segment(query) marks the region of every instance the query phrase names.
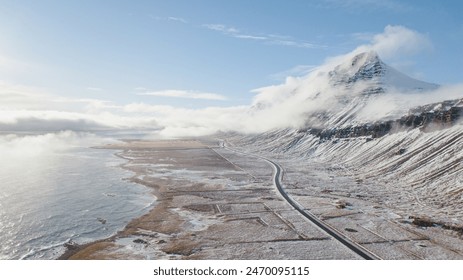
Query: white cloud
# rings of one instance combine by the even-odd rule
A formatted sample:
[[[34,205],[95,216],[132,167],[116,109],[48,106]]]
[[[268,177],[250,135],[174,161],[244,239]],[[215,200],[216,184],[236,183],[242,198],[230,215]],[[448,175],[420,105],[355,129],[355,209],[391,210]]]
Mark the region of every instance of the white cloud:
[[[12,134],[0,135],[0,151],[2,163],[7,163],[9,168],[12,165],[18,165],[15,167],[23,167],[28,164],[36,162],[37,156],[49,155],[58,152],[62,152],[77,147],[82,147],[95,146],[114,141],[115,140],[101,138],[89,133],[78,133],[68,130],[59,132],[31,135],[20,135]],[[42,161],[45,158],[41,157]]]
[[[30,110],[44,108],[49,104],[50,99],[52,99],[51,95],[47,93],[45,89],[8,83],[0,80],[0,110],[6,109],[7,110],[15,109],[24,110]]]
[[[387,25],[382,33],[374,35],[370,44],[361,46],[356,49],[357,52],[361,52],[367,50],[375,50],[382,58],[390,58],[399,55],[410,55],[424,50],[428,50],[432,49],[432,44],[429,38],[425,35],[414,30],[412,30],[402,26]]]
[[[219,31],[226,34],[235,34],[239,32],[239,30],[235,28],[231,27],[228,27],[222,24],[205,24],[202,26],[210,30]]]
[[[279,81],[283,81],[288,77],[297,77],[304,76],[315,70],[318,67],[314,65],[297,65],[289,69],[276,73],[270,75],[269,77],[275,80]]]
[[[236,38],[242,39],[259,40],[268,40],[269,38],[265,36],[259,35],[260,36],[242,33],[239,29],[232,27],[227,27],[226,25],[220,24],[204,24],[202,26],[210,30],[221,32],[222,34]]]
[[[327,60],[324,64],[317,67],[310,65],[300,65],[279,74],[289,76],[305,73],[305,77],[287,77],[283,83],[254,90],[255,96],[250,106],[214,107],[199,109],[176,108],[171,106],[136,103],[117,105],[109,101],[94,99],[75,99],[55,96],[38,89],[4,83],[0,83],[0,130],[62,130],[66,129],[81,130],[104,129],[149,129],[158,131],[160,135],[166,137],[189,136],[198,136],[223,131],[235,131],[245,133],[257,133],[279,128],[313,126],[318,124],[313,116],[325,110],[336,111],[346,105],[339,101],[339,95],[355,98],[365,84],[359,84],[355,90],[334,87],[330,84],[328,72],[341,61],[362,51],[376,50],[380,55],[392,56],[408,54],[423,50],[423,45],[430,43],[425,35],[401,26],[387,26],[381,34],[372,35],[370,42],[357,48],[348,54]],[[389,98],[380,99],[362,111],[361,117],[369,118],[387,115],[403,104],[416,105],[421,102],[431,102],[461,96],[463,85],[453,88],[441,88],[435,92],[421,94],[419,99],[414,95],[407,95],[396,92]],[[170,90],[146,92],[146,88],[136,88],[136,94],[140,95],[213,100],[227,100],[220,94],[187,90]],[[242,34],[237,29],[220,25],[211,27],[218,31]],[[273,36],[274,39],[286,40],[288,38]]]
[[[183,23],[188,23],[187,20],[186,20],[183,18],[177,17],[173,17],[171,16],[166,18],[171,21],[175,21]]]
[[[44,89],[22,86],[0,82],[0,130],[7,131],[56,131],[69,129],[79,131],[105,129],[117,129],[144,128],[157,129],[158,126],[155,120],[150,116],[125,115],[121,113],[122,107],[116,105],[109,101],[94,99],[81,99],[62,97],[47,93]]]
[[[295,47],[304,48],[325,48],[325,46],[319,45],[307,42],[290,40],[269,40],[268,43],[274,45],[278,45]]]
[[[244,131],[253,132],[255,128],[246,125],[247,121],[249,108],[248,106],[220,107],[211,107],[200,109],[193,109],[179,108],[168,106],[151,105],[140,103],[129,104],[124,107],[124,111],[129,112],[136,112],[148,115],[155,115],[159,126],[163,128],[159,130],[158,135],[163,137],[198,136],[212,134],[221,131]],[[256,124],[253,122],[249,122],[250,125]]]
[[[163,97],[182,98],[191,99],[195,99],[214,100],[218,100],[222,101],[228,99],[224,96],[219,94],[213,93],[203,92],[188,90],[164,90],[162,91],[156,91],[150,92],[138,93],[138,95],[154,96]]]
[[[277,45],[293,47],[314,49],[315,48],[326,48],[326,46],[312,43],[306,41],[296,40],[290,36],[269,34],[253,34],[244,32],[234,27],[232,27],[222,24],[202,24],[201,27],[217,32],[219,32],[227,36],[239,39],[248,40],[260,41],[270,45]],[[150,15],[148,15],[152,18],[156,20],[165,20],[181,22],[187,24],[189,23],[185,19],[177,17],[161,17]]]
[[[388,60],[391,64],[395,64],[395,59],[399,59],[401,62],[406,57],[420,52],[432,50],[433,46],[431,41],[428,36],[417,31],[398,25],[397,26],[391,25],[387,25],[382,33],[376,34],[371,34],[370,42],[359,46],[349,53],[333,57],[328,58],[321,67],[327,69],[331,68],[345,60],[347,58],[363,52],[375,51],[382,59]]]
[[[268,38],[263,36],[246,35],[242,34],[237,34],[232,37],[243,39],[260,40],[268,40]]]
[[[85,131],[109,128],[103,124],[96,121],[90,116],[86,114],[55,111],[8,111],[0,111],[0,130],[7,131],[57,131],[64,130]]]
[[[172,21],[181,23],[186,24],[189,22],[186,19],[179,17],[170,16],[166,17],[156,16],[149,14],[151,15],[147,15],[151,18],[158,21]]]
[[[210,30],[219,32],[227,36],[240,39],[260,41],[264,42],[270,45],[277,45],[294,47],[305,48],[326,48],[326,46],[315,44],[308,42],[296,40],[289,36],[278,35],[268,34],[250,34],[242,32],[238,29],[234,27],[229,27],[223,24],[203,24],[202,26]]]
[[[64,130],[83,131],[105,130],[112,129],[149,129],[154,130],[160,128],[157,121],[153,116],[135,114],[129,115],[125,115],[119,111],[112,112],[108,111],[103,111],[90,113],[84,112],[81,113],[51,110],[2,110],[0,113],[0,130],[7,131],[60,131]]]

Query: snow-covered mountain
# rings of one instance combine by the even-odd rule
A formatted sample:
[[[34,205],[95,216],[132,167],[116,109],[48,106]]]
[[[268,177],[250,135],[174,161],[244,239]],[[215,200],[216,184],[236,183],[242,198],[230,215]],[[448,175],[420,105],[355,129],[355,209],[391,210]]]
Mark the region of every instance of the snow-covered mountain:
[[[331,83],[337,86],[344,86],[349,87],[358,82],[370,82],[370,90],[365,93],[374,93],[385,92],[393,90],[399,90],[403,92],[411,92],[431,90],[437,89],[438,85],[417,80],[406,75],[387,65],[381,60],[376,52],[372,51],[358,54],[337,66],[331,71],[329,73]]]
[[[371,51],[358,54],[338,65],[332,70],[328,72],[329,82],[334,92],[340,92],[335,95],[338,102],[335,106],[319,114],[323,120],[321,127],[326,128],[348,127],[361,125],[367,122],[372,122],[382,120],[388,120],[397,118],[406,113],[408,109],[406,102],[397,99],[397,94],[403,95],[410,95],[408,99],[417,98],[420,93],[436,90],[439,86],[435,84],[425,82],[414,79],[385,64],[374,51]]]
[[[275,146],[268,149],[281,151],[281,146],[284,151],[291,150],[295,142],[304,137],[309,137],[320,142],[342,138],[362,137],[377,138],[400,131],[412,130],[417,128],[423,132],[451,127],[462,123],[460,119],[463,114],[463,98],[423,104],[419,99],[438,89],[439,85],[414,79],[385,64],[373,50],[351,56],[331,69],[320,69],[290,85],[275,91],[279,95],[279,101],[284,102],[291,100],[291,104],[297,104],[297,110],[305,110],[303,115],[306,119],[304,125],[299,127],[276,130],[254,136],[258,141],[275,136],[284,140],[289,134],[289,144],[284,145],[279,141],[272,141]],[[420,106],[409,106],[408,97],[415,100]],[[267,105],[280,107],[280,103],[274,102]],[[261,107],[254,110],[264,110],[269,108]],[[293,136],[298,140],[294,141]],[[308,107],[306,111],[304,106]]]
[[[267,110],[273,106],[280,106],[286,102],[305,118],[304,124],[298,127],[279,129],[251,135],[231,135],[229,141],[251,153],[263,154],[284,162],[289,177],[298,178],[309,176],[316,177],[317,183],[300,180],[312,195],[324,196],[328,193],[357,194],[362,199],[387,207],[403,217],[414,216],[427,216],[433,221],[444,221],[443,224],[463,226],[463,148],[463,91],[458,99],[435,102],[436,96],[426,105],[428,98],[436,89],[442,91],[438,85],[416,80],[387,65],[373,51],[355,55],[329,69],[318,70],[303,78],[288,81],[284,86],[271,88],[272,98],[257,100],[263,107],[255,110]],[[337,185],[333,183],[334,178],[349,178],[340,180],[345,183]]]
[[[293,78],[288,78],[285,84],[264,88],[255,100],[252,109],[257,112],[268,111],[274,116],[281,115],[281,119],[299,120],[290,122],[301,128],[319,128],[323,129],[355,126],[368,122],[398,118],[407,112],[410,107],[410,103],[416,103],[418,95],[438,89],[438,85],[417,80],[401,73],[383,62],[374,51],[354,55],[335,65],[328,64],[315,70],[305,77]]]

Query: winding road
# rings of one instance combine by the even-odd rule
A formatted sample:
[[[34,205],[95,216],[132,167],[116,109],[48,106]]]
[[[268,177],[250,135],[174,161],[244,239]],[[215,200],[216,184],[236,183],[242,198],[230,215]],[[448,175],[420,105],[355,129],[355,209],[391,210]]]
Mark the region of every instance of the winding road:
[[[227,146],[223,140],[220,145],[220,146],[226,149],[235,153],[241,154],[246,156],[258,158],[265,161],[271,165],[274,169],[273,176],[273,181],[274,185],[285,200],[296,210],[306,218],[314,225],[323,231],[355,253],[364,259],[369,260],[376,260],[381,258],[376,255],[359,244],[353,241],[346,236],[338,230],[323,221],[307,210],[296,201],[288,195],[283,186],[281,182],[283,175],[283,170],[281,166],[277,163],[269,159],[262,156],[250,154],[244,152],[238,151]]]

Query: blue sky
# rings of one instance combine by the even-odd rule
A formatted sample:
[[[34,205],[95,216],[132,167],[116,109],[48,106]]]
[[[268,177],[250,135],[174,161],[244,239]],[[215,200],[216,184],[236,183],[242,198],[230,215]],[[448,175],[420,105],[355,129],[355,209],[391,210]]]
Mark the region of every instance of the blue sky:
[[[400,63],[393,61],[409,74],[437,83],[459,83],[463,62],[460,47],[463,43],[463,19],[458,13],[463,10],[459,1],[379,1],[361,0],[339,1],[103,1],[0,1],[0,55],[23,66],[25,69],[1,69],[2,79],[21,84],[45,87],[63,94],[108,98],[122,102],[139,98],[147,101],[146,96],[136,96],[136,92],[142,88],[152,91],[173,89],[215,93],[227,96],[227,104],[249,103],[251,89],[278,82],[285,74],[298,74],[289,70],[302,66],[320,65],[326,57],[348,52],[388,25],[401,25],[426,35],[432,43],[432,48],[410,56]],[[200,100],[169,100],[160,96],[151,98],[152,102],[199,106],[211,104],[220,105],[224,100],[204,103]]]
[[[32,88],[41,93],[81,100],[99,100],[116,105],[139,103],[151,105],[165,105],[187,108],[222,107],[251,104],[254,89],[283,82],[286,76],[304,74],[330,57],[348,53],[360,45],[371,43],[375,35],[383,33],[387,26],[401,26],[425,39],[414,43],[413,48],[382,58],[385,62],[414,77],[440,84],[453,84],[462,82],[463,60],[460,49],[463,44],[463,7],[460,1],[331,0],[311,1],[307,0],[277,1],[238,0],[232,1],[205,0],[133,1],[101,0],[58,1],[44,0],[0,0],[0,82],[16,89]]]

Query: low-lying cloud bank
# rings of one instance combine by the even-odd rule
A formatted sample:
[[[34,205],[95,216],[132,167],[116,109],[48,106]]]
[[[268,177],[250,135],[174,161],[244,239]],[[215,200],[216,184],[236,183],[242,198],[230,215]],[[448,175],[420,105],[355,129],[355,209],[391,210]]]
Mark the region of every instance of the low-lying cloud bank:
[[[123,105],[117,105],[110,101],[87,99],[73,99],[54,96],[36,89],[12,85],[0,82],[0,131],[59,131],[63,130],[84,131],[118,129],[135,129],[152,130],[159,137],[197,136],[211,134],[221,131],[235,131],[245,133],[257,133],[279,128],[313,126],[318,125],[316,116],[327,110],[335,111],[344,109],[346,99],[362,98],[360,93],[371,84],[358,82],[354,87],[345,88],[335,87],[330,82],[329,72],[344,61],[362,52],[375,51],[380,57],[388,59],[432,48],[432,44],[425,35],[401,26],[387,26],[383,33],[373,36],[370,43],[360,46],[350,53],[327,59],[325,63],[315,68],[304,77],[287,77],[285,83],[252,90],[255,94],[252,104],[245,106],[223,107],[212,107],[201,109],[188,109],[169,106],[134,103]],[[407,93],[392,89],[388,94],[378,95],[356,113],[359,121],[372,121],[406,112],[407,108],[423,104],[462,97],[463,85],[440,87],[436,90]],[[149,93],[154,95],[218,99],[226,98],[214,94],[171,90],[171,91]]]
[[[109,143],[113,140],[94,135],[95,134],[81,132],[81,133],[70,131],[66,131],[38,134],[6,134],[0,135],[0,154],[2,156],[0,161],[8,165],[15,164],[13,163],[23,164],[29,160],[44,156],[67,151],[77,147],[86,147],[99,145],[105,143]]]

